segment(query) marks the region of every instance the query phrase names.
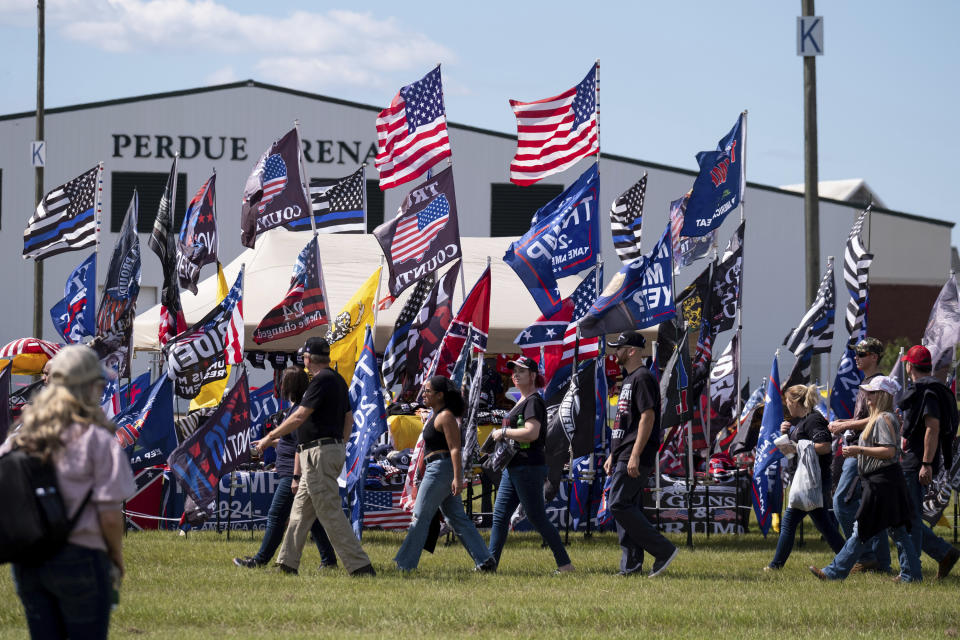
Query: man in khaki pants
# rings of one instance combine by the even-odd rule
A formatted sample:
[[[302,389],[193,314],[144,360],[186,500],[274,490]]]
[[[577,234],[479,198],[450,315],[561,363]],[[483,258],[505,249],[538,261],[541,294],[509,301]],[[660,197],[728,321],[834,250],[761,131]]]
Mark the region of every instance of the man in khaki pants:
[[[282,545],[277,560],[279,569],[287,573],[297,573],[303,548],[314,519],[319,520],[344,566],[352,576],[376,575],[368,556],[363,550],[342,509],[337,480],[345,462],[345,442],[352,432],[353,417],[350,408],[347,385],[341,376],[330,368],[330,346],[324,338],[313,337],[307,340],[303,349],[304,363],[312,378],[300,404],[286,420],[255,444],[261,453],[287,433],[298,430],[301,477]]]

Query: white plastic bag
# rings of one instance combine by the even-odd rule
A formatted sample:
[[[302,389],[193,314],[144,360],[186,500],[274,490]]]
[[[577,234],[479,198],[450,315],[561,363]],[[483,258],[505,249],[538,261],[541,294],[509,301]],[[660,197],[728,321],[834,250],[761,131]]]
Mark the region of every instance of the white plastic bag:
[[[791,485],[788,501],[788,507],[805,511],[811,511],[824,506],[821,485],[821,480],[818,457],[815,451],[813,441],[804,440],[797,443],[798,466]]]

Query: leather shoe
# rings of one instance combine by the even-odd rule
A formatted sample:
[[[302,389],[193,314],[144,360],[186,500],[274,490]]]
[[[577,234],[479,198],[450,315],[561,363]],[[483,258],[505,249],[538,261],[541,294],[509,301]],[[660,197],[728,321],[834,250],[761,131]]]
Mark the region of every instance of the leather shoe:
[[[376,576],[376,573],[372,565],[368,564],[350,573],[351,577]]]
[[[947,554],[938,564],[938,570],[935,579],[940,580],[947,577],[960,558],[960,551],[952,547]]]
[[[816,577],[822,581],[826,581],[830,579],[822,570],[814,566],[809,566],[810,572]]]

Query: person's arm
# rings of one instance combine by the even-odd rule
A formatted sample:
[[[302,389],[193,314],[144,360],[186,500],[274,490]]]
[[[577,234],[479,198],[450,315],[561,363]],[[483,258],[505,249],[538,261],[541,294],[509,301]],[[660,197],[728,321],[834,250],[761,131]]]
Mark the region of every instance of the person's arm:
[[[299,480],[301,476],[301,468],[300,463],[299,452],[295,452],[294,457],[294,463],[293,476],[291,482],[291,489],[294,494],[297,492],[299,485]]]
[[[450,454],[454,477],[451,486],[451,495],[458,495],[462,492],[465,486],[462,467],[461,453],[461,442],[460,429],[456,419],[449,411],[442,411],[435,421],[435,426],[439,426],[445,437]]]
[[[869,418],[864,418],[862,419],[854,419],[836,420],[829,423],[828,428],[833,435],[840,433],[846,430],[852,430],[859,433],[864,430],[868,422]]]
[[[109,509],[107,510],[98,511],[98,515],[101,531],[108,550],[108,555],[113,564],[117,566],[122,577],[125,571],[124,565],[122,547],[124,518],[121,509]]]
[[[345,415],[343,427],[343,441],[348,442],[350,438],[352,432],[353,426],[353,415],[352,411],[347,411]]]
[[[642,412],[639,420],[637,436],[631,451],[627,469],[628,475],[634,478],[639,477],[639,466],[640,456],[648,441],[652,432],[655,416],[653,409],[649,408]]]
[[[534,418],[525,418],[523,427],[515,428],[505,428],[501,429],[500,437],[505,437],[520,442],[534,442],[538,437],[541,426],[540,421]]]
[[[832,442],[820,442],[818,443],[814,443],[814,450],[816,454],[820,455],[824,455],[830,453],[832,449]]]
[[[939,437],[939,419],[929,415],[924,415],[924,422],[925,428],[923,454],[921,461],[921,467],[919,475],[919,480],[921,485],[929,485],[932,480],[932,468],[937,449]]]
[[[864,456],[885,460],[893,458],[895,454],[895,447],[891,445],[863,446],[856,445],[843,446],[843,457]]]
[[[301,405],[296,408],[281,424],[272,430],[262,439],[253,443],[253,444],[261,454],[267,449],[274,446],[279,439],[299,428],[307,419],[313,413],[313,409],[307,408]]]

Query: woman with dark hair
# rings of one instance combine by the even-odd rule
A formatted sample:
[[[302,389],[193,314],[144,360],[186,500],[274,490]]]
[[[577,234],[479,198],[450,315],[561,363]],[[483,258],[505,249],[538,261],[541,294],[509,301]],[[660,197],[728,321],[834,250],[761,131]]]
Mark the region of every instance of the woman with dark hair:
[[[424,455],[423,459],[425,467],[407,534],[394,559],[400,571],[412,571],[417,567],[427,538],[431,523],[438,508],[473,559],[477,571],[491,572],[496,570],[496,564],[472,521],[465,515],[461,495],[465,486],[461,457],[461,434],[457,418],[463,414],[464,402],[460,393],[446,377],[434,376],[423,387],[423,401],[434,413],[423,428]]]
[[[784,566],[792,550],[796,529],[804,517],[808,515],[833,551],[837,553],[843,548],[844,540],[838,529],[838,525],[828,512],[825,506],[831,504],[830,493],[832,488],[831,463],[832,438],[826,420],[816,409],[821,397],[816,385],[793,385],[784,392],[783,399],[789,414],[800,421],[794,427],[788,420],[781,423],[781,433],[786,434],[793,443],[810,441],[819,464],[822,500],[822,506],[809,511],[791,507],[785,508],[775,554],[765,571],[778,570]]]
[[[276,446],[276,477],[277,487],[268,512],[266,528],[260,549],[253,557],[237,557],[232,560],[239,567],[253,568],[263,567],[268,564],[282,541],[295,496],[298,489],[300,477],[297,435],[295,431],[278,440]],[[281,380],[281,398],[291,403],[291,407],[284,413],[284,417],[291,414],[302,398],[309,383],[309,379],[303,368],[290,366],[284,371]],[[336,567],[337,563],[335,552],[320,522],[316,519],[311,527],[311,532],[321,557],[321,569]]]
[[[54,464],[58,486],[67,514],[77,519],[65,545],[51,558],[39,566],[13,563],[12,570],[16,591],[23,605],[31,638],[107,638],[110,617],[112,581],[121,579],[124,573],[122,501],[133,494],[136,489],[128,458],[118,444],[114,427],[101,410],[100,401],[105,385],[104,371],[96,354],[86,346],[72,345],[63,348],[50,360],[46,384],[25,410],[23,427],[0,447],[0,454],[16,449]]]
[[[492,437],[496,440],[507,438],[517,442],[519,449],[503,471],[495,502],[489,550],[498,563],[505,543],[510,518],[518,504],[522,505],[528,519],[552,551],[558,568],[557,573],[573,572],[574,568],[564,547],[557,529],[550,521],[546,513],[543,492],[546,469],[545,448],[547,420],[545,404],[536,387],[543,380],[536,362],[529,357],[521,357],[507,365],[512,371],[513,384],[521,391],[521,399],[513,408],[505,419],[503,428],[493,430]]]

